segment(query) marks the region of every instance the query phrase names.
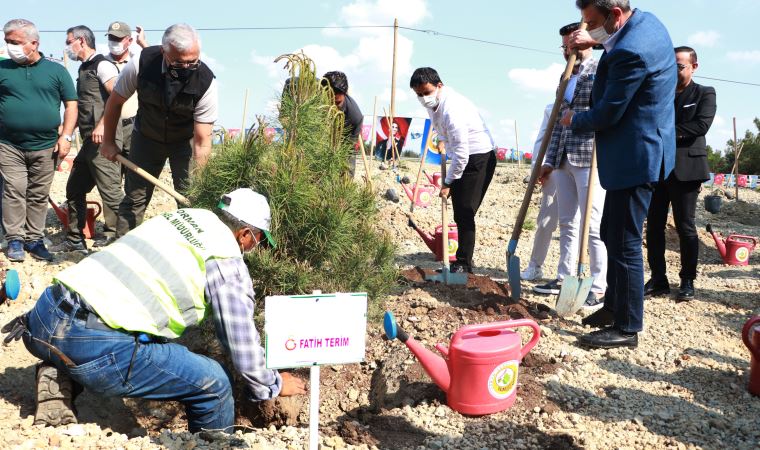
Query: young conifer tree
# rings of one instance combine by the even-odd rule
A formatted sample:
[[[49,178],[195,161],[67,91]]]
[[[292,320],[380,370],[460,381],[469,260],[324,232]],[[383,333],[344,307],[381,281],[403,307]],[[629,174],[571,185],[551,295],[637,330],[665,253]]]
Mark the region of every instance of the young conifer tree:
[[[250,187],[268,198],[272,212],[272,232],[278,246],[274,249],[258,250],[246,257],[259,297],[276,294],[288,295],[307,293],[317,289],[327,292],[366,292],[375,300],[392,287],[398,276],[394,261],[395,249],[388,235],[380,230],[378,210],[373,192],[363,185],[355,183],[348,175],[348,163],[354,144],[343,133],[344,114],[335,107],[332,91],[321,83],[312,60],[303,54],[282,55],[277,61],[285,61],[292,82],[287,83],[281,99],[279,121],[284,130],[283,139],[265,138],[266,121],[259,120],[258,130],[242,141],[226,145],[217,150],[206,166],[192,177],[189,195],[194,206],[213,209],[217,206],[220,196],[238,187]]]

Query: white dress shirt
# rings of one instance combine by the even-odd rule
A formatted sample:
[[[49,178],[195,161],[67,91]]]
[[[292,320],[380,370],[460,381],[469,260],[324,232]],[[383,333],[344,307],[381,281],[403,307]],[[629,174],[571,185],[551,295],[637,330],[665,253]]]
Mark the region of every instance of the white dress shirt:
[[[493,150],[495,146],[489,130],[474,104],[451,88],[445,86],[440,88],[439,99],[439,104],[437,108],[428,110],[433,125],[437,131],[439,140],[445,143],[446,153],[450,160],[450,165],[444,182],[449,186],[454,181],[461,178],[469,159],[470,155],[483,154]]]

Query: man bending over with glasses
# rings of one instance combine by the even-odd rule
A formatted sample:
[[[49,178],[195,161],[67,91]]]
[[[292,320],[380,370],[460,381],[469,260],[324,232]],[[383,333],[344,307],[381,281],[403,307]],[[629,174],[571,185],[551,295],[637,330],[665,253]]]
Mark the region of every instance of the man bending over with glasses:
[[[166,29],[162,38],[162,45],[145,48],[138,59],[131,60],[124,68],[106,106],[104,117],[104,140],[100,150],[104,157],[114,161],[119,151],[115,138],[122,107],[128,98],[137,91],[138,110],[134,127],[129,159],[157,178],[168,158],[170,165],[175,189],[182,191],[188,179],[191,157],[199,168],[205,165],[211,150],[211,131],[218,114],[218,92],[214,74],[200,59],[200,42],[197,32],[188,24],[175,24]],[[118,209],[117,236],[122,236],[142,222],[144,214],[153,192],[153,185],[131,171],[125,177],[125,196]]]

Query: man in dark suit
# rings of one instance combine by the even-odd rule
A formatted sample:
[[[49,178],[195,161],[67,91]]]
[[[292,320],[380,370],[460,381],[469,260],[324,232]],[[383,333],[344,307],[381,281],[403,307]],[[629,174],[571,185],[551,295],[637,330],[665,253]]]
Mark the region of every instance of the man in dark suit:
[[[665,230],[669,205],[672,205],[674,219],[680,242],[681,259],[680,286],[676,302],[692,300],[695,295],[694,282],[697,272],[699,241],[695,224],[695,213],[698,196],[703,182],[709,179],[705,136],[713,121],[716,111],[716,94],[714,88],[700,85],[691,80],[698,67],[697,53],[691,47],[677,47],[675,52],[678,74],[675,102],[675,117],[677,144],[675,168],[667,180],[657,184],[648,213],[646,234],[649,266],[652,273],[651,278],[645,285],[645,296],[654,296],[668,294],[670,289],[666,273],[665,250]]]
[[[675,156],[675,126],[674,103],[677,73],[671,40],[665,26],[652,14],[630,8],[629,0],[575,0],[590,31],[577,31],[572,34],[569,44],[571,48],[583,49],[598,43],[604,44],[605,52],[600,59],[592,92],[592,108],[580,113],[566,112],[561,123],[572,128],[573,132],[596,132],[599,177],[602,187],[607,191],[600,232],[608,251],[607,289],[603,308],[585,319],[583,324],[602,329],[582,336],[578,343],[594,348],[637,347],[639,333],[643,328],[644,279],[642,249],[643,224],[652,196],[653,184],[666,178],[673,169]]]

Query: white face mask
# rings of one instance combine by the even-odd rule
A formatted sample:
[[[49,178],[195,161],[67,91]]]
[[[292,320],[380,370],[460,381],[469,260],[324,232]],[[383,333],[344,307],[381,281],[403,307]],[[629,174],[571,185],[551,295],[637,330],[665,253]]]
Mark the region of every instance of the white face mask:
[[[436,108],[439,104],[438,94],[439,90],[437,89],[433,94],[426,96],[419,96],[417,97],[421,105],[426,108],[431,109]]]
[[[23,46],[16,44],[6,44],[8,54],[11,59],[18,64],[22,64],[26,63],[30,59],[28,55],[24,53]]]
[[[600,27],[599,27],[589,31],[590,37],[600,44],[604,44],[611,36],[606,30],[604,26],[610,18],[609,14],[603,23]]]
[[[119,56],[123,54],[125,50],[125,47],[121,41],[110,41],[109,39],[108,44],[109,51],[112,55],[117,56]]]
[[[77,60],[77,53],[73,51],[71,45],[67,45],[64,50],[69,59],[73,60],[73,61]]]

